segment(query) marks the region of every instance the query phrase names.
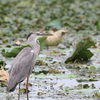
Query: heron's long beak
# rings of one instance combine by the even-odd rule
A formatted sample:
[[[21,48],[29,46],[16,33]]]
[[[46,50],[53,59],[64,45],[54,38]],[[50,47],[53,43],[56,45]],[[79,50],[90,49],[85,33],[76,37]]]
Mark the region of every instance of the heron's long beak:
[[[54,34],[48,33],[39,33],[40,36],[52,36]]]

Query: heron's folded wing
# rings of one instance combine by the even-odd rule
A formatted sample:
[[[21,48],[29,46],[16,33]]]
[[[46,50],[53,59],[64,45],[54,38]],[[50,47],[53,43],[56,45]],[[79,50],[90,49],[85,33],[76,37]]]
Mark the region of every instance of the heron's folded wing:
[[[30,75],[30,74],[32,71],[32,69],[35,63],[36,59],[34,54],[35,53],[30,51],[33,50],[29,47],[27,47],[23,49],[15,58],[12,64],[11,68],[9,72],[9,79],[8,84],[7,91],[14,91],[15,88],[17,84],[21,82],[29,75]]]
[[[24,78],[25,77],[25,73],[27,77],[27,75],[29,70],[31,70],[32,65],[33,67],[32,63],[35,63],[34,59],[34,52],[31,52],[32,49],[29,47],[27,47],[23,49],[15,58],[12,64],[11,68],[9,72],[9,75],[13,77],[17,75],[17,77],[22,77]],[[34,62],[32,62],[33,60]],[[21,76],[20,75],[21,73]]]

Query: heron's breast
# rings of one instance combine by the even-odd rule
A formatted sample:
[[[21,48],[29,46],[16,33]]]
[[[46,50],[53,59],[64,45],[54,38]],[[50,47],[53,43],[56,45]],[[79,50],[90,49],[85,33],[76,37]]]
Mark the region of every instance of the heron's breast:
[[[35,53],[33,52],[35,51],[31,50],[32,53]]]

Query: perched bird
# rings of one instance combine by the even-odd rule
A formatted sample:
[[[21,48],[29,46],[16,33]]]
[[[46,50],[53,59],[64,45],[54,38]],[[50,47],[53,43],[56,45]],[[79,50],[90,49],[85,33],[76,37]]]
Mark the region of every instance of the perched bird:
[[[66,32],[67,33],[69,32],[66,30],[58,30],[60,31],[52,32],[54,31],[50,31],[48,32],[54,35],[50,37],[47,37],[46,41],[48,46],[55,46],[59,44],[61,42],[62,38]]]
[[[18,100],[20,99],[20,83],[25,80],[26,77],[27,79],[27,80],[26,84],[28,84],[30,74],[31,74],[34,67],[36,61],[36,57],[38,56],[40,50],[40,46],[38,41],[36,40],[39,38],[43,36],[50,36],[53,34],[45,33],[41,33],[36,31],[32,31],[28,36],[27,38],[28,42],[28,44],[32,47],[27,47],[21,50],[17,56],[15,58],[13,62],[10,70],[9,71],[9,77],[7,89],[8,92],[13,92],[15,89],[18,83],[19,85],[19,91]],[[26,85],[26,87],[27,100],[29,100],[28,93],[28,85]]]

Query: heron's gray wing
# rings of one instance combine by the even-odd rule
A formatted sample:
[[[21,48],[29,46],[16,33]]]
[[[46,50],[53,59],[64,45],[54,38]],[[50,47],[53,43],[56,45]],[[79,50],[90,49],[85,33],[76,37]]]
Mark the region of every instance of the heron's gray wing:
[[[14,67],[20,65],[21,65],[21,68],[23,64],[24,66],[24,62],[26,62],[31,59],[29,58],[34,55],[33,54],[31,51],[32,49],[29,47],[25,47],[27,48],[22,49],[19,53],[14,59],[10,69],[9,72],[10,75],[12,69],[14,68],[15,69]]]
[[[31,74],[31,73],[33,69],[34,63],[35,65],[36,58],[34,52],[31,52],[32,49],[29,47],[27,47],[23,49],[15,58],[12,64],[11,68],[9,72],[9,76],[8,87],[8,91],[9,91],[17,85],[15,84],[17,84],[22,81],[30,74]]]

